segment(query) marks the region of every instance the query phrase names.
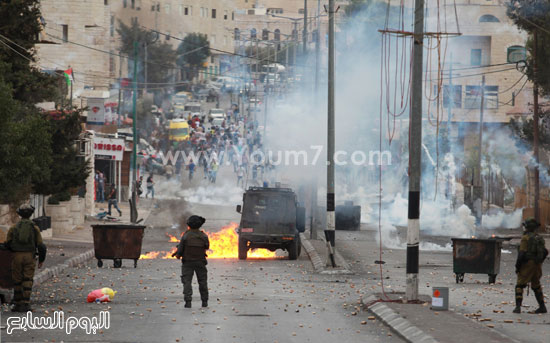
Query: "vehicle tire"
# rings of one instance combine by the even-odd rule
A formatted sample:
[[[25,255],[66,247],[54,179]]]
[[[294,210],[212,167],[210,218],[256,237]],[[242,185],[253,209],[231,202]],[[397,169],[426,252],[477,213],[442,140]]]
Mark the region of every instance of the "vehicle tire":
[[[247,241],[243,239],[239,239],[238,244],[238,256],[239,260],[246,260],[248,250]]]
[[[102,260],[98,260],[97,263],[97,265],[100,269],[103,265],[103,261]]]
[[[496,283],[496,279],[497,275],[495,274],[489,274],[489,281],[488,279],[489,284],[494,284]]]
[[[114,259],[114,268],[121,268],[122,264],[122,260],[120,259]]]
[[[289,259],[290,260],[295,260],[298,258],[299,252],[298,253],[299,240],[294,239],[289,245],[288,247]]]
[[[298,235],[297,240],[297,259],[301,254],[302,247],[300,238]]]

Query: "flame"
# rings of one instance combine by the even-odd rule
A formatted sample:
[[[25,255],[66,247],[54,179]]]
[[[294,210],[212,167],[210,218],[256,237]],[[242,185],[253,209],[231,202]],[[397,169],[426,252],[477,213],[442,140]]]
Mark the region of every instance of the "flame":
[[[172,242],[179,243],[180,239],[179,240],[176,236],[168,234],[167,232],[166,235],[170,238],[169,242]]]
[[[238,235],[236,231],[238,224],[236,223],[232,223],[229,225],[225,226],[218,232],[205,232],[209,238],[210,244],[210,248],[207,252],[209,258],[213,259],[228,258],[238,258]],[[140,259],[175,259],[175,257],[170,256],[178,249],[174,246],[169,252],[163,251],[153,251],[145,254],[141,254]],[[247,257],[250,258],[275,258],[277,254],[266,249],[255,249],[253,250],[249,250]],[[169,238],[169,242],[176,243],[180,241],[175,235],[166,234]]]

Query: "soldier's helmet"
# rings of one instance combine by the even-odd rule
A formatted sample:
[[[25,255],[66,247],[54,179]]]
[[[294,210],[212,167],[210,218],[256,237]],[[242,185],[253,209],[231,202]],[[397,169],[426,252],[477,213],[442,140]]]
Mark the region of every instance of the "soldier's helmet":
[[[187,225],[192,229],[197,229],[201,227],[204,223],[206,221],[203,217],[195,215],[193,215],[189,217],[187,221]]]
[[[28,204],[23,204],[16,211],[19,216],[26,219],[31,217],[35,209],[32,205]]]
[[[533,231],[540,226],[540,223],[535,220],[537,219],[531,218],[527,218],[522,224],[524,228],[528,231]]]

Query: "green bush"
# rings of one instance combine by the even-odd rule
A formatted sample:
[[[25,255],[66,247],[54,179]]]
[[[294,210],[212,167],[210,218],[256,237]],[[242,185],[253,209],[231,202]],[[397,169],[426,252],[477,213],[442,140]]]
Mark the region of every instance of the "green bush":
[[[56,196],[59,201],[69,201],[71,200],[71,196],[70,192],[66,191],[65,191],[58,193]]]
[[[59,200],[56,195],[53,195],[49,197],[47,203],[50,205],[59,205]]]

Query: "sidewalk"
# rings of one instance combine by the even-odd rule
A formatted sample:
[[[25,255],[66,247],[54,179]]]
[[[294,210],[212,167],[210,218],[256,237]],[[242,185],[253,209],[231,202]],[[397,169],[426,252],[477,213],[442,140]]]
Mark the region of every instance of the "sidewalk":
[[[420,337],[428,337],[440,342],[548,342],[547,334],[550,322],[550,315],[538,315],[526,313],[536,308],[536,302],[531,290],[530,295],[524,294],[523,314],[513,314],[515,277],[514,268],[516,254],[513,245],[503,249],[501,257],[501,268],[496,284],[488,284],[488,275],[466,274],[464,283],[456,284],[453,272],[453,263],[452,252],[449,247],[442,247],[437,251],[427,251],[421,249],[419,283],[421,296],[428,301],[433,286],[448,287],[450,296],[449,305],[450,311],[433,312],[428,305],[419,305],[391,303],[379,303],[368,309],[402,337],[406,338],[416,328],[426,336],[416,336],[415,342]],[[380,299],[377,293],[381,291],[380,266],[374,262],[380,259],[377,232],[373,230],[360,231],[336,231],[336,250],[348,262],[356,283],[362,282],[363,286],[358,290],[365,304],[374,299]],[[406,249],[382,249],[384,286],[386,293],[391,297],[399,298],[405,292],[406,278]],[[319,240],[305,242],[314,247],[325,267],[327,251],[324,241]],[[550,264],[547,260],[543,268],[543,277],[541,281],[548,297],[550,288]],[[433,242],[450,242],[450,238],[434,237]],[[305,232],[304,238],[309,236],[309,232]],[[404,323],[400,318],[409,322]]]

